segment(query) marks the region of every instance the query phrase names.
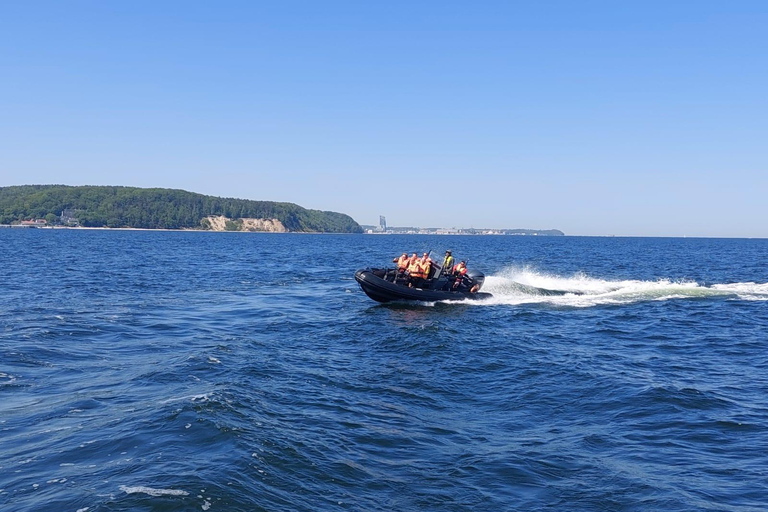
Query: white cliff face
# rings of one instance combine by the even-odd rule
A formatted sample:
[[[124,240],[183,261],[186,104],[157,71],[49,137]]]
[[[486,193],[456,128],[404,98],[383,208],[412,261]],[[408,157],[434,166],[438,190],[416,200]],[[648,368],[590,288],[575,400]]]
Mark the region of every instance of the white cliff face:
[[[256,219],[252,218],[230,219],[224,216],[208,216],[203,219],[203,225],[207,222],[211,231],[227,231],[227,221],[236,222],[239,226],[239,231],[266,232],[288,232],[284,225],[277,219]]]
[[[286,232],[288,231],[282,223],[277,219],[261,219],[246,218],[242,219],[243,223],[242,231],[256,231],[279,232]]]

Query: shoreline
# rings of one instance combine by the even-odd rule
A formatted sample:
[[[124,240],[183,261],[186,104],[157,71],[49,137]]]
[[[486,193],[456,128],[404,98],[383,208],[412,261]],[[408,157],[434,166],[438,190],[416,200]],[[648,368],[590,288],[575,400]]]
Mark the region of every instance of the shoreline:
[[[322,234],[356,235],[364,233],[322,232],[280,231],[227,230],[200,229],[190,228],[180,228],[176,229],[170,228],[153,228],[113,227],[65,226],[29,226],[0,224],[0,229],[23,229],[46,230],[63,230],[116,231],[148,231],[171,232],[190,232],[213,233],[251,233],[274,234],[278,235],[283,234]]]
[[[469,236],[474,237],[479,236],[541,238],[655,238],[678,239],[721,239],[764,240],[768,237],[751,237],[706,236],[686,235],[676,236],[654,235],[538,235],[514,234],[492,234],[480,233],[476,234],[458,233],[374,233],[306,232],[288,231],[284,232],[268,231],[242,231],[210,230],[187,228],[174,229],[166,228],[140,228],[122,227],[118,228],[102,227],[87,227],[81,226],[77,227],[59,226],[28,226],[0,224],[0,229],[76,230],[107,231],[147,231],[180,232],[221,233],[234,233],[295,234],[338,235],[380,235],[415,236]]]

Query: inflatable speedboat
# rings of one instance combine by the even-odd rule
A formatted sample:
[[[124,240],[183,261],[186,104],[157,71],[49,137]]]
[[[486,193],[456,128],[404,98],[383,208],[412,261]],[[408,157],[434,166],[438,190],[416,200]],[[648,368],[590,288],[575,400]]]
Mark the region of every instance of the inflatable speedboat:
[[[430,278],[421,280],[417,285],[409,284],[407,276],[398,273],[396,269],[390,269],[369,268],[358,270],[355,274],[355,278],[365,293],[372,299],[379,302],[402,301],[434,301],[476,299],[485,299],[491,297],[491,294],[477,291],[483,286],[485,276],[479,271],[468,271],[465,276],[456,278],[452,276],[441,273],[438,266],[433,265],[433,270],[430,274]]]

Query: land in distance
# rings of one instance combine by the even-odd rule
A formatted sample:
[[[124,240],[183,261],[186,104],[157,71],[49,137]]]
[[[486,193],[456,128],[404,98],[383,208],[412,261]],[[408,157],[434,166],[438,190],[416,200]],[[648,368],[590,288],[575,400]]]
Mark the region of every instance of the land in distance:
[[[50,226],[155,229],[191,229],[221,231],[361,233],[363,228],[349,216],[341,213],[306,209],[293,203],[248,200],[210,196],[174,189],[103,186],[25,185],[21,186],[0,187],[0,224],[36,227]]]
[[[380,226],[362,225],[364,232],[370,234],[430,234],[453,235],[517,235],[540,236],[565,236],[564,232],[556,229],[537,230],[535,229],[506,229],[454,228],[429,228],[407,227],[388,227],[382,230]]]

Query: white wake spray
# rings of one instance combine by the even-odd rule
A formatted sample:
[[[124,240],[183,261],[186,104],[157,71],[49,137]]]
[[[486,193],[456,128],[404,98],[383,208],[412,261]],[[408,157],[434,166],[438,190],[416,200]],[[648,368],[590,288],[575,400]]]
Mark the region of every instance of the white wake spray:
[[[710,286],[704,286],[692,281],[676,281],[665,279],[650,281],[631,280],[613,281],[594,278],[580,273],[567,277],[543,273],[529,267],[510,267],[495,275],[487,276],[482,291],[491,293],[493,298],[477,302],[477,304],[509,304],[544,303],[573,307],[588,307],[607,304],[624,304],[654,300],[664,300],[686,298],[711,298],[715,297],[745,300],[768,300],[768,284],[746,283],[718,284]]]

